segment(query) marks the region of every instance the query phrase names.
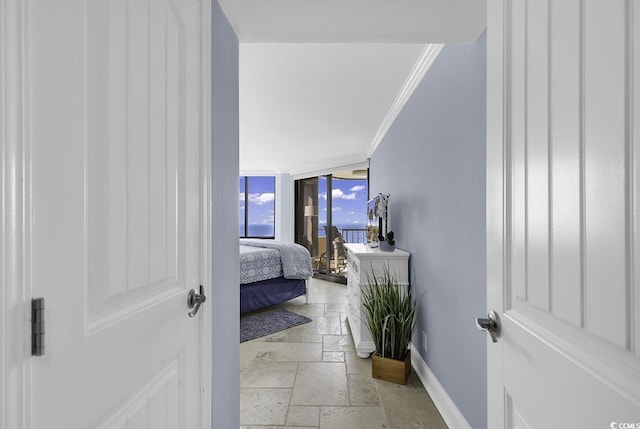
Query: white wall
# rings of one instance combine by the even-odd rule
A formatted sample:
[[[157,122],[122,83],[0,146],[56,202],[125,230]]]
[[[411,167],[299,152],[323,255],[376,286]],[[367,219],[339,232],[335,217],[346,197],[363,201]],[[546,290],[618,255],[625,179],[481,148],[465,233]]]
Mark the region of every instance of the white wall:
[[[238,40],[217,2],[213,0],[212,11],[212,108],[211,183],[212,201],[211,213],[212,253],[212,295],[206,301],[213,315],[212,336],[212,384],[212,425],[214,429],[238,428],[240,410],[239,373],[239,322],[240,308],[238,287],[239,283],[239,255],[237,249],[238,233],[239,118],[238,111]]]
[[[411,252],[412,283],[418,302],[418,320],[413,344],[458,409],[472,428],[481,429],[487,426],[486,336],[475,328],[474,319],[486,313],[485,155],[486,133],[486,35],[475,44],[445,46],[389,130],[370,160],[370,182],[371,196],[381,192],[390,193],[390,227],[395,233],[397,247]],[[421,333],[427,333],[427,352]]]
[[[294,183],[291,175],[287,173],[280,173],[275,176],[276,199],[275,202],[275,239],[288,242],[294,242],[294,204],[295,200],[294,193]]]

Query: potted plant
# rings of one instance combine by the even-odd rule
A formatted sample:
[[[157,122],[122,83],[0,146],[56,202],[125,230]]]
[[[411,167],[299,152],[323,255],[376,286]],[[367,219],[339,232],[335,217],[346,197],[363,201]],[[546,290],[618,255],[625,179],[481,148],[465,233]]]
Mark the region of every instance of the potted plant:
[[[395,244],[394,235],[393,231],[389,231],[386,236],[387,237],[380,236],[379,245],[379,249],[382,251],[387,251],[391,252],[395,250]]]
[[[410,286],[402,282],[386,268],[382,273],[377,273],[372,270],[368,276],[367,287],[362,289],[362,313],[376,349],[372,359],[372,377],[381,379],[399,384],[405,384],[411,368],[409,346],[415,326],[416,302],[412,299]]]

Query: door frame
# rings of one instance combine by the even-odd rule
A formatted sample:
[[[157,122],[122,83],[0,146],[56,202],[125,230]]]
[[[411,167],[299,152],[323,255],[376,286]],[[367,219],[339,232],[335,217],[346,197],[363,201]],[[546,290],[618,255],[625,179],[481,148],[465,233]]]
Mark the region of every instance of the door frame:
[[[31,314],[30,303],[32,289],[29,277],[30,265],[30,225],[32,220],[29,177],[31,176],[29,135],[26,127],[29,117],[29,41],[28,2],[21,0],[0,0],[0,131],[0,168],[2,172],[0,184],[0,203],[2,207],[2,224],[0,234],[0,429],[27,428],[31,426],[30,380],[31,366]],[[211,82],[211,0],[198,0],[201,8],[201,113],[201,128],[200,227],[201,247],[200,280],[207,296],[211,297],[212,274],[211,265],[211,192]],[[212,313],[207,304],[200,313],[201,335],[200,342],[201,358],[200,379],[204,382],[201,386],[201,429],[211,428],[211,335]]]
[[[487,294],[487,309],[496,311],[501,316],[504,311],[504,270],[505,232],[504,228],[506,217],[505,196],[509,195],[505,185],[505,134],[503,125],[505,112],[504,99],[504,63],[503,52],[504,40],[502,31],[496,31],[504,25],[501,19],[504,13],[504,2],[500,0],[489,0],[499,12],[487,14],[487,122],[486,163],[486,202]],[[501,395],[503,382],[503,365],[502,352],[503,342],[492,343],[487,334],[487,354],[491,356],[487,360],[487,418],[489,426],[503,421],[504,409],[504,402]]]
[[[201,5],[201,111],[201,152],[200,223],[200,255],[201,283],[204,287],[206,296],[211,300],[213,279],[212,271],[211,206],[211,183],[212,179],[211,168],[211,117],[212,111],[211,88],[211,60],[212,38],[212,0],[198,0]],[[200,362],[201,396],[200,394],[201,429],[210,429],[212,425],[211,405],[212,397],[212,331],[213,315],[210,304],[203,307],[205,311],[202,315],[200,321],[200,354],[201,358]]]
[[[28,279],[29,257],[28,251],[30,207],[27,195],[29,188],[29,150],[28,137],[24,132],[28,97],[26,53],[28,44],[25,17],[26,5],[19,0],[0,0],[0,60],[0,129],[4,131],[0,135],[0,165],[2,169],[2,228],[0,232],[0,259],[2,275],[0,279],[0,384],[0,429],[30,427],[29,393],[30,377],[30,341],[26,341],[31,332],[28,324],[31,317],[27,297],[31,296],[31,286]]]

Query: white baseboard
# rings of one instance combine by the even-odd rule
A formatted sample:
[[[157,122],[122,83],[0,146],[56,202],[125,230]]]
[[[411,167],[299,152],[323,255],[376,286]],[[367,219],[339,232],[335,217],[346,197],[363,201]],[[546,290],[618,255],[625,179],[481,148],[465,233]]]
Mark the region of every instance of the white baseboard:
[[[413,368],[429,394],[448,427],[451,429],[471,429],[471,427],[431,370],[430,369],[420,354],[415,352],[411,354],[411,363]],[[412,343],[411,350],[418,350]]]

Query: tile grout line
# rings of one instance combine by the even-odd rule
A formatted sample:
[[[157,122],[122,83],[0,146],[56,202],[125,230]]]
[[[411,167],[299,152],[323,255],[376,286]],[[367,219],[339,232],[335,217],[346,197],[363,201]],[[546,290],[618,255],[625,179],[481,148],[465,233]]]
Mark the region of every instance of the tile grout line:
[[[293,397],[297,379],[299,369],[300,365],[300,361],[296,361],[296,366],[295,373],[291,389],[291,394],[289,398],[289,402],[287,406],[287,410],[285,414],[284,424],[281,426],[287,426],[287,423],[292,404],[291,404]]]

